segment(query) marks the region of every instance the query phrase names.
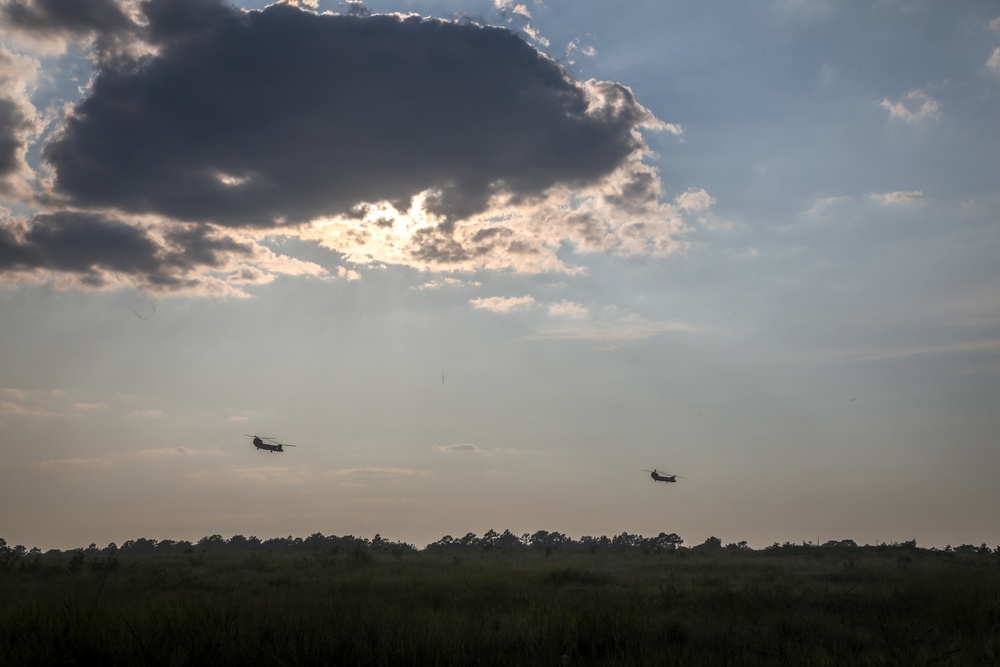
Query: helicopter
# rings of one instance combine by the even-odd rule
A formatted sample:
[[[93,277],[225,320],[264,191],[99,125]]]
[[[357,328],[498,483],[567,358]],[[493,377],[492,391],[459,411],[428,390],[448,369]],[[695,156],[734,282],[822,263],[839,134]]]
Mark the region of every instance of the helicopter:
[[[273,452],[284,452],[283,447],[295,447],[295,445],[279,443],[275,438],[267,437],[263,437],[247,434],[243,434],[247,437],[253,438],[253,444],[257,449],[261,449]]]
[[[651,470],[644,470],[644,472],[649,472],[651,477],[655,481],[661,481],[667,483],[674,483],[677,481],[678,475],[674,474],[662,474],[658,473],[657,469]]]

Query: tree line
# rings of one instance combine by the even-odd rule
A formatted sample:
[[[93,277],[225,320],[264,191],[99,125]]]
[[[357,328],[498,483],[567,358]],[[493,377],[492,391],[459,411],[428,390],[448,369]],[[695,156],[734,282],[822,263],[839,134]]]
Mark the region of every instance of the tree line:
[[[352,536],[324,535],[318,532],[306,537],[276,537],[262,540],[256,536],[234,535],[227,539],[218,534],[203,537],[196,542],[142,538],[126,541],[119,546],[113,542],[102,548],[93,543],[86,547],[62,551],[55,549],[43,552],[36,547],[29,550],[23,545],[9,546],[5,539],[0,538],[0,571],[35,563],[44,556],[70,555],[95,562],[120,556],[207,553],[266,552],[290,553],[387,552],[397,555],[419,552],[418,548],[411,544],[386,539],[377,534],[371,539]],[[590,553],[632,551],[647,553],[666,553],[678,551],[753,551],[745,541],[724,544],[721,539],[713,536],[698,545],[685,548],[683,539],[675,533],[662,532],[652,537],[625,532],[612,536],[584,536],[576,540],[560,532],[539,531],[517,535],[506,529],[500,533],[492,529],[479,536],[471,532],[459,538],[447,535],[427,545],[423,550],[430,552],[488,551],[540,551],[548,555],[554,551]],[[916,540],[859,545],[852,539],[823,542],[775,543],[762,550],[786,552],[822,549],[890,549],[917,550]],[[965,544],[955,547],[921,549],[926,551],[970,555],[1000,555],[1000,546],[991,549],[983,542],[980,546]]]

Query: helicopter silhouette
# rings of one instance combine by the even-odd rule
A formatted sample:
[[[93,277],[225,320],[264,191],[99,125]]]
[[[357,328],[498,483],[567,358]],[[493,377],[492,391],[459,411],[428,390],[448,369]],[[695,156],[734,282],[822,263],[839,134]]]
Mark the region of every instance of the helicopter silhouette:
[[[675,474],[662,474],[658,473],[657,469],[653,469],[652,471],[648,470],[644,470],[645,472],[649,472],[651,473],[650,477],[655,481],[661,481],[667,483],[675,483],[679,476]]]
[[[263,437],[247,434],[243,434],[247,437],[253,438],[253,444],[257,449],[261,449],[273,452],[284,452],[283,447],[295,447],[295,445],[279,443],[275,438],[267,437]]]

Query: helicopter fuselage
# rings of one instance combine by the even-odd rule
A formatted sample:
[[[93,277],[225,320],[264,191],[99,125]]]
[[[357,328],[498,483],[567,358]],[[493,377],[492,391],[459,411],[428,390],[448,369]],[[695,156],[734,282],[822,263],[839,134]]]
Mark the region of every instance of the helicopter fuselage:
[[[272,452],[284,452],[282,444],[279,443],[273,444],[265,442],[258,437],[255,436],[253,440],[253,445],[258,449],[266,450]]]

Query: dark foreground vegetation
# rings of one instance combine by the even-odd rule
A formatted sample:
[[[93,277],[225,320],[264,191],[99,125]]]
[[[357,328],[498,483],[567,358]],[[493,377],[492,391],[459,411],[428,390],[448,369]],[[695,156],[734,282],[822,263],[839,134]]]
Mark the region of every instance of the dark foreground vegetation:
[[[697,547],[685,548],[675,534],[574,540],[544,531],[520,538],[491,531],[482,537],[445,538],[422,549],[381,539],[315,536],[271,541],[213,536],[193,544],[144,540],[64,552],[43,552],[0,544],[0,661],[5,665],[53,664],[244,665],[577,665],[764,664],[975,665],[1000,664],[1000,550],[966,545],[945,551],[921,549],[913,543],[859,547],[847,540],[819,546],[784,544],[757,551],[711,538]]]

